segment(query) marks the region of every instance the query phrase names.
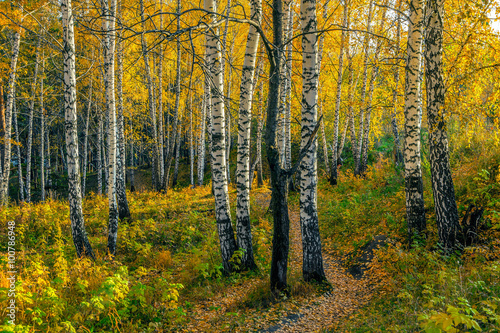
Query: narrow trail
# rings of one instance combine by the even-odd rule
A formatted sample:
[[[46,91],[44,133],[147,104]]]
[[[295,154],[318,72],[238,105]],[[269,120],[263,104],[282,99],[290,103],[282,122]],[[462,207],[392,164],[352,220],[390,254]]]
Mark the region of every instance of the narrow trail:
[[[323,251],[323,257],[326,276],[332,287],[331,291],[319,296],[311,294],[296,300],[280,302],[271,305],[265,309],[253,309],[243,308],[239,306],[251,290],[269,283],[268,277],[254,278],[228,287],[222,292],[196,302],[188,314],[189,321],[182,331],[187,332],[315,332],[330,330],[335,330],[336,325],[344,318],[354,312],[369,301],[371,294],[368,281],[364,279],[357,280],[350,275],[331,254]],[[302,267],[302,245],[298,207],[289,208],[290,224],[290,248],[289,275],[294,274],[301,275]],[[266,207],[270,204],[270,193],[257,193],[256,204]]]
[[[295,314],[283,319],[279,322],[265,330],[265,332],[316,332],[334,328],[342,318],[352,314],[355,310],[369,301],[372,295],[371,294],[368,281],[364,279],[357,280],[350,275],[330,253],[323,251],[323,259],[326,276],[332,287],[332,290],[318,297],[313,294],[305,300]],[[290,266],[291,271],[302,271],[302,242],[300,226],[300,216],[298,210],[289,208],[290,224],[290,247],[291,251]]]

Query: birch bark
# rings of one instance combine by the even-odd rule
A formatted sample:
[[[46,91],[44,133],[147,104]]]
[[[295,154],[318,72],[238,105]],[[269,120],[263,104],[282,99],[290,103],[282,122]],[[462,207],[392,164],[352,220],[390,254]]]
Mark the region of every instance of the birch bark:
[[[82,197],[80,185],[80,175],[78,145],[77,126],[76,89],[75,52],[73,17],[71,4],[71,0],[61,0],[62,21],[63,31],[63,48],[64,96],[65,120],[65,128],[69,193],[70,216],[73,239],[78,257],[87,256],[94,258],[94,255],[86,234],[82,206]]]
[[[350,33],[346,30],[342,30],[341,37],[341,41],[339,53],[337,86],[335,108],[334,132],[333,135],[334,139],[333,144],[333,153],[331,166],[330,181],[330,185],[336,185],[338,176],[338,164],[342,150],[339,150],[339,144],[338,140],[339,134],[340,110],[342,85],[343,61],[344,57],[344,50],[346,39],[346,35]],[[344,0],[343,19],[342,25],[345,29],[349,30],[349,20],[348,16],[350,0]],[[343,149],[343,143],[342,146]]]
[[[424,0],[410,0],[410,13],[408,35],[405,87],[405,138],[404,149],[405,171],[405,182],[407,225],[410,238],[422,233],[426,226],[423,193],[423,185],[421,167],[420,151],[421,145],[420,138],[421,126],[420,122],[419,77],[421,70],[422,46],[423,41],[422,34],[424,19]]]
[[[125,142],[124,128],[123,103],[123,43],[121,40],[121,30],[118,30],[120,35],[117,45],[117,52],[116,52],[118,71],[116,88],[118,96],[117,103],[117,127],[116,133],[117,143],[116,178],[116,193],[118,209],[118,217],[122,220],[130,217],[130,212],[126,192],[126,165]],[[161,101],[160,104],[160,125],[163,117],[161,111]],[[118,7],[119,14],[121,18],[121,3]],[[162,145],[162,135],[160,135],[160,149]],[[160,159],[160,171],[161,169],[162,162]],[[160,179],[164,175],[160,174]],[[160,91],[160,98],[161,96],[161,89]]]
[[[223,268],[226,274],[233,270],[231,259],[236,249],[236,244],[232,227],[229,202],[226,163],[225,120],[225,114],[222,76],[220,43],[218,33],[211,28],[209,28],[206,34],[206,43],[207,57],[212,87],[212,117],[213,121],[212,136],[212,174],[215,203],[216,218],[220,243]],[[205,0],[203,8],[209,12],[216,12],[216,4],[214,0]],[[213,23],[216,19],[216,15],[210,15],[210,22]]]
[[[103,29],[105,33],[104,52],[105,58],[104,63],[105,77],[104,81],[108,124],[108,139],[107,143],[108,147],[108,184],[107,188],[108,192],[109,214],[108,233],[108,250],[111,255],[115,255],[118,230],[118,210],[116,192],[117,158],[117,129],[116,112],[115,89],[115,40],[116,36],[115,29],[116,0],[102,0],[103,20]]]
[[[31,202],[31,168],[33,137],[33,125],[34,111],[36,96],[36,89],[38,73],[39,63],[40,53],[39,55],[41,38],[38,38],[36,49],[36,56],[34,74],[32,84],[31,98],[29,106],[28,127],[28,133],[26,155],[26,202]]]
[[[151,120],[151,124],[153,132],[153,146],[152,169],[152,180],[153,186],[156,190],[160,190],[159,177],[159,154],[157,124],[156,113],[155,100],[154,96],[152,74],[151,74],[147,44],[144,36],[144,32],[146,29],[146,25],[144,4],[144,0],[140,0],[140,6],[142,26],[143,33],[141,35],[141,40],[142,52],[145,68],[148,90],[149,107]]]
[[[446,253],[450,253],[454,250],[459,229],[459,219],[452,176],[450,167],[445,104],[445,85],[443,77],[443,32],[444,10],[444,0],[428,0],[426,28],[425,71],[427,94],[427,114],[429,129],[429,141],[432,183],[439,239],[441,245]]]
[[[303,254],[303,276],[305,281],[321,281],[326,280],[323,265],[317,208],[317,143],[313,141],[299,168],[300,176],[300,220],[302,236]],[[318,84],[318,48],[316,6],[316,0],[301,0],[301,17],[300,17],[302,32],[302,52],[303,56],[302,67],[302,75],[303,79],[302,90],[301,129],[301,150],[305,148],[316,126],[317,118]]]
[[[244,250],[241,262],[243,269],[252,269],[256,268],[253,256],[251,228],[250,223],[250,145],[251,123],[251,115],[253,96],[253,86],[257,50],[259,41],[259,36],[255,27],[251,25],[249,28],[244,62],[242,70],[242,76],[240,92],[240,99],[238,123],[237,172],[236,170],[237,202],[236,216],[237,218],[237,242],[238,248]],[[262,0],[250,0],[251,10],[251,19],[260,24],[262,13]]]
[[[9,76],[7,90],[7,101],[5,111],[5,121],[4,140],[2,168],[3,167],[0,179],[0,206],[6,206],[8,202],[8,187],[10,175],[11,155],[11,139],[12,117],[15,94],[15,83],[17,70],[17,66],[20,44],[20,33],[18,30],[14,36]]]

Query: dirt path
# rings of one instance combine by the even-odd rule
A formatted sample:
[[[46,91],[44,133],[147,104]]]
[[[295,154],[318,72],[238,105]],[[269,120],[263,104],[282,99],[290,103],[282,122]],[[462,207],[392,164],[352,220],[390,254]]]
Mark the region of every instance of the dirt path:
[[[312,296],[303,302],[297,312],[291,315],[263,331],[264,332],[315,332],[334,328],[342,318],[352,313],[358,308],[366,303],[371,297],[370,289],[366,279],[357,280],[350,275],[345,270],[332,255],[323,251],[323,257],[326,277],[332,286],[332,290],[318,297]],[[298,209],[289,209],[290,223],[290,244],[291,252],[290,269],[293,271],[301,271],[302,267],[302,243],[300,227],[300,217]]]
[[[332,290],[320,296],[312,294],[298,299],[294,299],[273,304],[264,310],[243,308],[239,306],[248,294],[256,287],[267,287],[269,282],[268,277],[262,278],[255,278],[227,287],[224,291],[196,302],[188,314],[188,322],[182,331],[187,332],[314,332],[329,330],[334,330],[338,323],[368,301],[371,296],[367,281],[363,279],[357,280],[347,273],[331,254],[323,252],[326,277],[332,286]],[[290,251],[289,274],[301,274],[302,266],[302,246],[299,215],[298,209],[289,209],[290,223]],[[270,193],[257,193],[256,204],[266,208],[269,204]]]

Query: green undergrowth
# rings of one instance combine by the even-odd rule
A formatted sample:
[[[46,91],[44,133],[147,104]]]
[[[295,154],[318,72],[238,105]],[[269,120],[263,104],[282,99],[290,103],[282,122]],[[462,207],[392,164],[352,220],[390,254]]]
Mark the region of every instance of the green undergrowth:
[[[437,242],[437,229],[430,180],[430,167],[424,151],[423,160],[424,191],[427,221],[427,237],[416,242],[410,250],[406,233],[404,179],[402,171],[395,169],[392,162],[382,159],[370,166],[365,178],[354,177],[350,171],[341,172],[338,185],[334,187],[325,182],[320,185],[318,205],[324,248],[342,259],[346,266],[352,265],[360,254],[360,250],[377,235],[387,235],[389,244],[377,251],[375,258],[369,266],[367,277],[374,297],[368,305],[356,311],[333,328],[333,332],[500,332],[500,151],[492,141],[479,140],[454,151],[451,157],[459,214],[462,219],[470,203],[485,208],[483,219],[485,227],[480,233],[478,242],[449,256],[443,255]]]
[[[96,261],[77,259],[72,239],[67,201],[49,200],[44,203],[13,205],[0,210],[0,224],[7,226],[9,221],[15,221],[16,246],[16,332],[152,332],[159,329],[178,331],[189,322],[189,312],[193,304],[221,292],[229,286],[258,277],[269,270],[271,234],[271,227],[265,213],[252,196],[253,206],[251,220],[253,228],[255,257],[260,270],[255,272],[237,273],[223,277],[214,212],[214,203],[209,186],[198,188],[169,191],[167,195],[148,191],[127,193],[132,215],[131,219],[120,223],[117,254],[112,261],[107,254],[107,235],[108,203],[105,197],[91,194],[86,197],[83,209],[87,233],[96,255]],[[6,309],[9,299],[8,293],[10,284],[7,253],[2,251],[0,266],[0,303],[2,315],[1,331],[10,332],[15,329],[7,324]],[[7,244],[8,229],[3,227],[0,237],[1,244]],[[233,188],[230,195],[234,204],[235,192]],[[238,252],[233,259],[237,266]],[[257,194],[268,189],[253,191]]]

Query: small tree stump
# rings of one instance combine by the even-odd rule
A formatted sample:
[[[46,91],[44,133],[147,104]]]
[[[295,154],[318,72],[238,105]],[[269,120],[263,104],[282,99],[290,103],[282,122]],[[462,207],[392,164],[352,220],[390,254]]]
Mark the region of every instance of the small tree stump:
[[[475,206],[476,205],[470,204],[465,214],[461,223],[461,228],[459,237],[464,247],[469,246],[476,242],[478,238],[478,232],[482,225],[481,220],[484,212],[484,208]]]

